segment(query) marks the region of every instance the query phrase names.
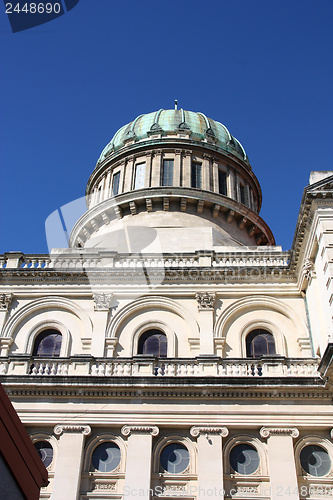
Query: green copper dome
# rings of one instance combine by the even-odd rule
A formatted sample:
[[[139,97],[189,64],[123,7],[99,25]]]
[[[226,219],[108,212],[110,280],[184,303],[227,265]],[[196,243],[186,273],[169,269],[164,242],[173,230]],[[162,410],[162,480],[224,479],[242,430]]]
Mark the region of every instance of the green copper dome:
[[[158,133],[163,137],[182,133],[191,140],[204,142],[213,144],[217,147],[236,154],[244,160],[248,160],[244,149],[239,141],[231,135],[227,128],[221,123],[207,117],[203,114],[199,112],[186,111],[182,109],[165,110],[161,109],[158,111],[138,116],[135,120],[119,129],[109,143],[104,149],[99,159],[99,163],[112,153],[117,151],[130,142],[138,142],[144,140],[148,140]]]

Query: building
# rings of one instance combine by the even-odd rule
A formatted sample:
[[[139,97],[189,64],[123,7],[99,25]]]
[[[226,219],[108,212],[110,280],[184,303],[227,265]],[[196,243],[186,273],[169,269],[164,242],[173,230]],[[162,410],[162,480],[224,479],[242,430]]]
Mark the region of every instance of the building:
[[[151,499],[164,498],[192,500],[235,498],[244,500],[315,499],[333,498],[332,396],[333,232],[332,172],[313,172],[302,200],[292,250],[287,252],[276,246],[272,231],[260,216],[261,189],[243,147],[222,124],[198,113],[175,109],[143,114],[117,132],[103,151],[85,189],[88,211],[77,221],[71,233],[68,249],[54,249],[50,255],[26,255],[12,251],[1,257],[1,381],[48,468],[50,484],[42,490],[41,497],[54,500]]]

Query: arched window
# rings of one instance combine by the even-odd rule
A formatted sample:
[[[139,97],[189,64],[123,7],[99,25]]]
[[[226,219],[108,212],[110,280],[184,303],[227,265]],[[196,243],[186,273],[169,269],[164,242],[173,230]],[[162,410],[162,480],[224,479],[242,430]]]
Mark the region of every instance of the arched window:
[[[148,330],[142,334],[139,340],[138,347],[138,354],[152,355],[158,357],[167,357],[167,339],[165,334],[158,330]]]
[[[171,443],[164,447],[161,452],[160,457],[160,464],[163,470],[167,472],[175,474],[183,472],[187,468],[189,464],[190,458],[188,449],[184,445],[180,443]]]
[[[261,329],[256,329],[249,333],[246,338],[246,353],[247,357],[257,358],[258,357],[276,354],[275,343],[273,335],[265,330]]]
[[[242,443],[235,446],[231,449],[229,460],[230,460],[230,464],[234,471],[240,474],[245,475],[253,474],[257,470],[259,466],[260,460],[258,452],[252,445],[246,443]]]
[[[59,357],[60,353],[61,346],[62,340],[62,336],[57,330],[51,329],[47,329],[40,333],[35,340],[33,352],[33,356],[42,357]]]
[[[44,441],[40,441],[34,442],[34,445],[45,467],[48,467],[51,463],[53,459],[53,449],[51,443],[47,441],[43,440]]]
[[[301,451],[300,456],[301,465],[304,470],[309,474],[316,477],[321,477],[326,475],[330,472],[331,468],[331,461],[328,453],[323,447],[316,445],[309,445],[304,447]]]
[[[102,472],[110,472],[117,468],[120,462],[121,458],[121,452],[119,447],[115,442],[109,441],[111,442],[104,442],[98,445],[94,450],[92,454],[92,464],[95,470]]]

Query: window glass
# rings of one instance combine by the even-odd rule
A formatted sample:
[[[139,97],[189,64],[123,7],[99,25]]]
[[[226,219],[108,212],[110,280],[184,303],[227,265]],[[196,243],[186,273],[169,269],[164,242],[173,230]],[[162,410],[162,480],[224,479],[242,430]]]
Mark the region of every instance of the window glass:
[[[246,475],[255,473],[254,472],[258,469],[260,460],[258,452],[253,446],[243,443],[245,444],[240,444],[233,447],[230,453],[230,464],[233,469],[240,474]]]
[[[162,186],[172,186],[173,184],[173,173],[174,161],[172,160],[163,160],[162,182]]]
[[[202,168],[201,163],[193,162],[192,161],[191,170],[191,187],[201,189],[202,187]]]
[[[219,193],[223,195],[227,195],[227,187],[226,176],[226,172],[223,171],[219,169],[218,172],[218,173]]]
[[[315,445],[308,445],[301,450],[300,457],[301,464],[303,469],[309,474],[316,477],[320,477],[328,474],[331,468],[331,461],[328,452],[323,448],[319,446]]]
[[[240,201],[243,205],[244,204],[246,203],[245,192],[245,186],[241,184],[240,184],[239,188],[240,190]]]
[[[246,338],[246,353],[247,357],[259,357],[267,355],[276,355],[275,344],[273,335],[265,330],[261,329],[256,329],[249,333]]]
[[[137,164],[135,170],[135,174],[134,189],[140,189],[144,188],[145,174],[145,163],[140,163],[142,164]]]
[[[45,467],[48,467],[51,463],[53,459],[53,449],[51,444],[47,441],[38,441],[34,443],[34,445]]]
[[[190,458],[189,453],[186,447],[179,443],[173,443],[164,447],[161,453],[160,458],[160,464],[164,471],[171,473],[180,473],[184,471],[188,466]]]
[[[118,172],[113,175],[112,188],[112,193],[114,196],[118,195],[119,191],[120,177],[120,172]]]
[[[138,350],[138,354],[153,355],[159,357],[167,357],[167,340],[166,335],[158,330],[149,330],[141,335],[139,341]]]
[[[120,462],[121,454],[120,450],[117,444],[113,442],[103,442],[96,447],[93,452],[92,457],[92,463],[95,469],[101,472],[109,472],[113,470],[118,466]]]
[[[33,352],[33,356],[54,357],[59,357],[61,348],[62,338],[61,334],[57,330],[49,329],[40,333],[37,337],[35,341]]]

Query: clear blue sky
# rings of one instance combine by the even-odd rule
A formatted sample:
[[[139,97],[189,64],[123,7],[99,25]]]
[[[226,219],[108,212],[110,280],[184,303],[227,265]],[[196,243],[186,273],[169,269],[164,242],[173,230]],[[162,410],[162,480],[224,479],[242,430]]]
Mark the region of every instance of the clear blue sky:
[[[84,194],[86,182],[101,151],[117,129],[140,114],[173,107],[175,97],[184,109],[199,111],[225,124],[244,146],[264,192],[261,215],[270,226],[278,243],[286,250],[291,247],[303,189],[312,170],[332,170],[332,94],[333,0],[295,0],[173,1],[164,2],[142,1],[80,0],[79,4],[65,15],[39,27],[13,34],[3,8],[0,17],[1,69],[1,230],[0,252],[18,250],[28,253],[47,253],[44,225],[45,220],[52,211]]]

